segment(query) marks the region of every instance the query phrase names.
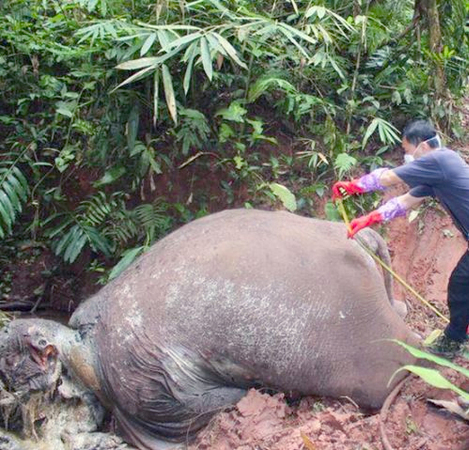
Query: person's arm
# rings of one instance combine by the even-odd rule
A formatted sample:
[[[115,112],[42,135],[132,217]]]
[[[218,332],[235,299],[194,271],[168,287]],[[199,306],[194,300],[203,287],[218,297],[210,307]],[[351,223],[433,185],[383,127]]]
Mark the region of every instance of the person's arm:
[[[404,183],[404,181],[391,169],[384,171],[379,178],[379,181],[383,187],[390,187],[397,184]]]
[[[388,187],[404,182],[401,178],[397,176],[393,170],[388,168],[379,168],[359,178],[348,181],[340,181],[335,183],[332,188],[334,200],[341,198],[345,195],[350,195],[361,194],[378,190],[383,190]]]
[[[407,211],[415,208],[425,201],[426,197],[417,197],[413,196],[410,192],[408,192],[396,198],[398,199],[398,200],[403,206]]]
[[[407,211],[416,207],[424,201],[425,197],[415,197],[409,192],[405,194],[391,199],[376,210],[364,216],[359,217],[351,221],[349,230],[348,231],[348,237],[353,237],[359,230],[377,223],[387,222],[397,217],[405,216]]]

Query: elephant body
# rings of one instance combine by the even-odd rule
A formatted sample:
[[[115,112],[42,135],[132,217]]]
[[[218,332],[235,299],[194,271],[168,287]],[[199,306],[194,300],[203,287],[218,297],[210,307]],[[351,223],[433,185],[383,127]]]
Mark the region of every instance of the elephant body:
[[[416,343],[412,333],[392,307],[382,276],[371,257],[354,241],[347,239],[344,225],[280,212],[249,210],[231,210],[207,216],[182,227],[157,243],[120,276],[79,307],[70,320],[69,327],[77,332],[81,342],[79,351],[71,345],[66,358],[73,371],[113,414],[126,441],[142,449],[160,449],[161,439],[177,442],[186,440],[208,422],[215,412],[238,401],[250,387],[263,387],[288,393],[350,398],[364,408],[379,409],[392,387],[388,383],[393,373],[403,365],[415,361],[389,338]],[[384,245],[375,234],[374,239]]]

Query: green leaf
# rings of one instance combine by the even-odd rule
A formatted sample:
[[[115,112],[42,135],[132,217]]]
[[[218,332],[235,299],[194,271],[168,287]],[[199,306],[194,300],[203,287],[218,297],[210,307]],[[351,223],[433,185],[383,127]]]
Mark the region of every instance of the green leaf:
[[[452,369],[459,372],[465,376],[469,378],[469,370],[443,358],[419,349],[398,340],[393,340],[392,341],[406,349],[410,353],[415,357],[419,359],[424,359],[445,367]]]
[[[141,70],[135,74],[128,78],[113,89],[111,92],[113,92],[122,87],[134,81],[136,81],[150,75],[150,72],[156,68],[151,66]]]
[[[211,54],[208,46],[208,42],[206,38],[202,37],[200,40],[200,45],[202,61],[205,72],[210,81],[212,80],[213,74],[213,67],[211,58]]]
[[[140,51],[140,56],[144,56],[149,50],[155,41],[157,37],[157,34],[155,33],[151,33],[147,38]]]
[[[121,259],[113,268],[109,274],[109,280],[113,279],[120,275],[126,268],[130,266],[137,257],[145,251],[145,246],[141,246],[126,251]]]
[[[11,176],[10,175],[9,179],[4,182],[2,186],[1,186],[10,200],[13,207],[16,211],[20,212],[22,211],[22,207],[20,199],[18,194],[14,187],[9,181],[14,181],[15,179]]]
[[[296,199],[294,195],[288,188],[283,185],[276,183],[269,183],[269,187],[274,195],[281,201],[284,206],[288,211],[293,212],[297,209]]]
[[[244,117],[248,111],[242,107],[240,101],[236,100],[230,103],[230,107],[219,110],[214,116],[222,116],[226,120],[240,123],[244,123]]]
[[[215,36],[229,56],[231,58],[240,66],[245,69],[247,69],[247,65],[239,59],[236,49],[221,35],[217,33],[213,33],[214,37]]]
[[[12,225],[15,220],[15,216],[16,214],[10,199],[3,190],[0,190],[0,203],[5,214],[4,215],[2,211],[2,215],[7,225],[9,230],[10,230]]]
[[[0,226],[1,229],[3,234],[6,230],[6,233],[10,233],[11,231],[11,224],[13,220],[11,216],[7,211],[3,203],[0,200],[0,216],[5,224],[5,226]],[[4,229],[5,227],[6,229],[5,231]]]
[[[69,245],[69,242],[73,242],[73,236],[77,234],[80,230],[80,226],[77,224],[75,224],[60,240],[57,245],[55,249],[55,254],[57,255],[61,255]]]
[[[325,213],[327,220],[338,222],[342,221],[341,215],[337,209],[337,208],[333,202],[327,202],[324,207]]]
[[[185,58],[187,55],[188,62],[183,82],[184,91],[187,96],[188,91],[189,91],[192,74],[192,71],[197,48],[196,43],[192,43],[189,47],[186,53]]]
[[[151,67],[155,67],[159,64],[160,57],[143,57],[145,58],[140,58],[136,60],[127,61],[116,66],[117,69],[126,70],[133,70]]]
[[[393,125],[386,121],[378,117],[377,116],[370,124],[367,129],[362,142],[362,149],[364,149],[369,139],[378,128],[380,139],[383,143],[388,144],[393,144],[400,141],[399,132]]]
[[[56,113],[59,114],[63,115],[67,117],[72,118],[77,107],[77,102],[75,101],[66,102],[62,101],[58,101],[56,104],[57,110],[56,108]]]
[[[296,93],[296,88],[289,82],[281,78],[275,77],[267,77],[265,78],[260,78],[250,87],[248,95],[248,102],[251,103],[255,101],[262,95],[268,92],[271,88],[276,88],[291,94]]]
[[[153,123],[156,128],[156,124],[158,117],[159,95],[159,70],[157,69],[154,74],[154,83],[153,114]]]
[[[196,33],[193,33],[174,40],[174,41],[170,42],[167,46],[163,48],[164,51],[168,51],[175,48],[177,53],[181,51],[184,48],[190,43],[201,38],[202,36],[201,32],[197,31]]]
[[[69,263],[73,263],[76,259],[83,249],[88,240],[86,234],[83,233],[83,230],[79,230],[81,231],[75,235],[67,247],[63,256],[64,261]]]
[[[167,66],[163,63],[162,68],[163,86],[164,86],[166,102],[171,116],[175,124],[177,125],[177,111],[176,102],[171,75]]]
[[[406,365],[399,369],[397,372],[406,370],[410,372],[415,374],[421,378],[428,384],[434,387],[441,389],[450,390],[465,398],[467,400],[469,400],[469,394],[452,383],[443,376],[438,370],[432,369],[411,365]]]
[[[339,170],[339,178],[340,178],[354,166],[358,163],[357,159],[351,156],[346,153],[340,153],[336,158],[334,163],[334,167]]]
[[[126,168],[122,166],[115,166],[110,169],[106,171],[102,178],[93,183],[93,187],[98,187],[112,183],[118,179],[127,172]]]
[[[136,140],[138,132],[139,124],[140,111],[138,105],[135,105],[132,109],[129,115],[129,118],[126,125],[126,130],[127,142],[129,153],[132,153]]]

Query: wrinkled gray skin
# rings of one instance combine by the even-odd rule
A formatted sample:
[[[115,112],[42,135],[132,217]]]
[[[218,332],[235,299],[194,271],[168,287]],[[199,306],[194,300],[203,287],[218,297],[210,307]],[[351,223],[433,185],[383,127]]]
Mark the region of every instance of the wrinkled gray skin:
[[[355,241],[347,239],[345,227],[341,224],[300,217],[289,213],[248,210],[233,210],[211,215],[188,224],[159,242],[119,277],[82,305],[71,318],[68,328],[52,322],[36,320],[16,320],[4,330],[0,339],[0,374],[8,389],[25,393],[31,390],[48,391],[64,368],[98,397],[103,405],[112,412],[125,440],[143,450],[164,448],[162,441],[184,442],[205,425],[216,412],[239,401],[249,387],[262,386],[289,393],[350,398],[364,408],[379,409],[392,387],[387,385],[391,375],[404,364],[414,363],[413,358],[396,345],[384,340],[392,338],[416,344],[413,335],[392,307],[380,272],[372,259]],[[375,232],[368,231],[362,235],[376,252],[389,259],[384,243]]]

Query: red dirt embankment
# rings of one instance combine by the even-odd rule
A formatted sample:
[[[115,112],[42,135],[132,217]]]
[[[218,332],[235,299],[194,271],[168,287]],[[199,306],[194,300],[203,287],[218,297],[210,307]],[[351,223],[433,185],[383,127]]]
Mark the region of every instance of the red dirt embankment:
[[[368,416],[360,412],[350,401],[315,398],[306,398],[295,404],[288,405],[282,394],[271,396],[252,390],[233,410],[219,414],[208,428],[201,432],[197,440],[189,449],[196,450],[382,450],[378,415]],[[467,245],[448,217],[435,208],[430,207],[409,224],[407,219],[398,219],[387,226],[387,238],[393,258],[393,268],[430,302],[447,315],[446,298],[446,286],[450,273],[465,250]],[[407,381],[399,396],[390,408],[385,426],[391,444],[395,450],[469,450],[469,427],[467,423],[428,404],[426,398],[455,399],[452,393],[435,389],[415,378]],[[422,336],[426,336],[435,328],[443,328],[445,323],[409,294],[396,284],[394,298],[407,301],[409,311],[407,323]],[[456,383],[461,385],[465,379],[449,374]],[[468,361],[460,358],[456,362],[468,367]]]

